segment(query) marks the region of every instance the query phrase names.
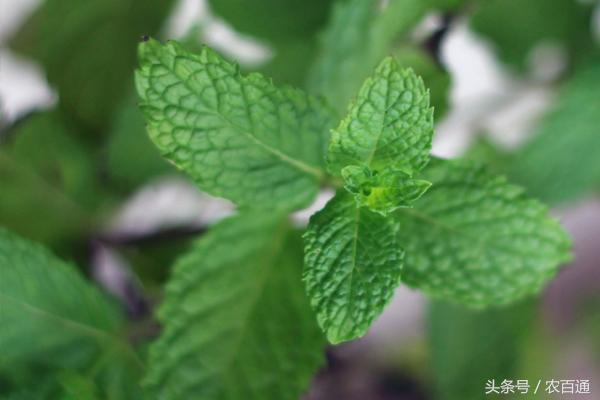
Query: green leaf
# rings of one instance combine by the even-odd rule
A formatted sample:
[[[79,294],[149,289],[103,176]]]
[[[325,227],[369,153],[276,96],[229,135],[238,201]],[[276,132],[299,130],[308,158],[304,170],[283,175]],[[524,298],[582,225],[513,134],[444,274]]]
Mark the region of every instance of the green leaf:
[[[365,208],[357,208],[351,197],[346,194],[339,194],[329,202],[325,208],[312,216],[305,237],[305,262],[304,279],[311,304],[316,313],[319,324],[326,334],[329,341],[334,344],[354,339],[365,334],[372,322],[382,311],[391,298],[400,281],[403,252],[398,245],[391,220],[384,217]]]
[[[308,87],[312,92],[324,95],[339,112],[343,112],[363,81],[367,78],[379,61],[388,54],[391,49],[394,39],[404,34],[420,20],[427,8],[427,4],[421,0],[391,0],[388,6],[381,10],[381,2],[374,0],[345,0],[335,2],[328,25],[321,38],[320,52],[308,76]]]
[[[410,173],[420,171],[429,160],[433,130],[433,111],[429,105],[429,94],[422,81],[411,69],[401,69],[393,58],[389,57],[382,61],[371,78],[367,79],[360,90],[356,100],[350,105],[347,116],[333,132],[327,155],[328,169],[332,174],[339,176],[342,168],[349,165],[363,165],[375,169],[380,169],[391,166],[406,170]]]
[[[148,373],[144,383],[162,399],[297,399],[306,388],[315,371],[323,361],[324,340],[317,326],[301,283],[302,243],[298,234],[292,231],[285,220],[276,214],[254,213],[230,218],[218,224],[205,236],[196,242],[192,249],[175,264],[173,276],[167,286],[165,300],[157,315],[163,326],[162,336],[151,347]]]
[[[191,175],[200,188],[213,195],[225,197],[242,206],[261,208],[298,209],[308,205],[317,193],[319,184],[324,178],[323,161],[329,130],[333,124],[330,111],[321,101],[289,87],[278,88],[260,74],[241,75],[237,66],[227,62],[209,48],[203,48],[200,54],[191,54],[174,42],[163,45],[153,39],[140,45],[141,68],[137,71],[136,81],[142,109],[148,121],[148,132],[163,155],[177,166]]]
[[[504,61],[520,70],[524,70],[527,65],[529,55],[536,46],[543,43],[551,43],[563,46],[571,57],[578,57],[594,47],[591,32],[591,5],[586,5],[576,0],[555,0],[551,1],[543,0],[487,0],[478,3],[476,10],[471,20],[471,25],[474,30],[485,38],[491,41],[500,58]]]
[[[513,155],[508,157],[504,168],[510,178],[525,186],[531,194],[551,203],[562,203],[574,200],[592,192],[600,190],[600,135],[597,130],[600,125],[600,96],[600,64],[596,63],[580,68],[569,82],[568,81],[560,92],[553,108],[542,120],[533,133],[533,138]]]
[[[48,244],[55,248],[77,239],[91,224],[90,216],[100,197],[94,178],[94,168],[88,156],[89,149],[75,137],[74,133],[66,127],[59,114],[55,112],[45,112],[28,116],[17,124],[9,131],[5,142],[0,142],[0,180],[1,184],[0,207],[0,224],[13,230],[17,233]]]
[[[414,209],[402,209],[395,213],[398,228],[398,241],[406,251],[403,281],[413,287],[421,289],[432,296],[444,298],[476,307],[506,304],[537,293],[547,281],[555,275],[559,265],[570,260],[570,239],[557,222],[549,216],[546,207],[537,201],[524,196],[522,189],[507,183],[505,178],[493,176],[481,167],[468,162],[436,160],[423,173],[424,178],[434,183],[429,192],[415,203]]]
[[[2,325],[0,332],[0,368],[18,363],[45,360],[53,364],[72,363],[71,349],[78,348],[76,356],[83,356],[91,348],[98,349],[112,346],[121,349],[123,345],[115,334],[122,322],[118,311],[98,290],[85,281],[72,266],[57,259],[41,246],[21,238],[0,227],[0,268],[2,275],[0,282],[0,318]]]
[[[436,400],[482,400],[486,381],[493,378],[498,386],[505,379],[518,378],[523,379],[518,368],[522,361],[526,338],[531,334],[532,318],[534,309],[530,303],[520,303],[510,307],[497,310],[470,310],[457,305],[435,301],[430,305],[428,315],[430,354]]]
[[[356,194],[359,205],[370,204],[372,209],[385,214],[399,207],[407,207],[428,188],[428,183],[411,179],[414,173],[420,171],[429,161],[433,129],[433,111],[429,104],[429,94],[420,78],[410,69],[401,69],[393,58],[387,57],[377,68],[373,76],[364,83],[355,101],[350,105],[347,116],[332,133],[327,158],[328,170],[335,176],[342,176],[350,192]],[[360,187],[358,194],[355,189],[358,183]]]
[[[33,58],[42,65],[50,83],[57,88],[60,100],[60,107],[88,128],[80,133],[95,132],[99,134],[106,133],[111,114],[122,97],[130,90],[131,72],[135,66],[135,49],[141,36],[156,33],[169,13],[173,0],[90,0],[83,2],[68,0],[45,0],[11,40],[11,47],[18,52]]]

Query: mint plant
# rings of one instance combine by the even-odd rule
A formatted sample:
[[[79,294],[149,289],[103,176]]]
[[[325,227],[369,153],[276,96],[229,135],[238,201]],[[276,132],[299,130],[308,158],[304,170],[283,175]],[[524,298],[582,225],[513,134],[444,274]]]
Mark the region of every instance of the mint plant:
[[[430,157],[434,114],[423,82],[411,69],[402,69],[393,58],[385,58],[364,83],[339,124],[335,112],[323,101],[294,88],[277,86],[259,73],[246,75],[206,46],[195,55],[173,41],[164,45],[151,38],[140,45],[136,85],[150,137],[165,158],[189,175],[202,191],[229,199],[239,206],[239,214],[218,224],[177,262],[158,315],[164,331],[152,347],[145,384],[161,398],[184,398],[201,393],[201,398],[297,398],[320,363],[324,337],[334,344],[362,337],[392,297],[395,288],[403,282],[432,295],[479,308],[507,304],[536,293],[570,257],[570,240],[556,221],[549,216],[546,207],[500,177],[493,176],[476,163]],[[304,252],[297,231],[285,215],[309,205],[323,186],[335,187],[336,194],[321,211],[312,216],[304,235]]]
[[[2,29],[0,47],[8,62],[4,81],[22,83],[11,64],[12,54],[40,68],[23,68],[23,77],[36,70],[56,95],[53,102],[38,109],[3,89],[0,110],[0,399],[112,399],[318,399],[395,397],[420,392],[439,400],[481,399],[485,381],[547,376],[564,351],[548,352],[579,339],[593,343],[598,330],[592,323],[598,301],[583,242],[579,263],[583,290],[561,292],[561,303],[580,317],[561,338],[548,329],[538,308],[569,278],[570,270],[543,296],[535,296],[570,257],[569,239],[542,203],[573,207],[600,189],[598,114],[600,82],[598,43],[591,25],[598,6],[578,0],[505,0],[208,0],[191,27],[180,24],[181,8],[175,0],[89,0],[45,0],[20,24],[15,20]],[[452,42],[459,26],[489,45],[488,55],[520,85],[504,87],[503,95],[481,94],[463,133],[478,135],[463,159],[447,160],[430,155],[435,126],[446,115],[459,121],[466,100],[448,101],[464,87],[461,63],[472,63]],[[491,122],[532,87],[553,94],[551,106],[516,147],[504,149]],[[402,286],[429,296],[425,302],[393,305],[425,318],[422,335],[385,340],[392,332],[390,300]],[[200,43],[208,41],[232,55],[238,53],[220,37],[224,22],[229,36],[257,41],[265,59],[235,65]],[[352,349],[373,349],[377,369],[345,348],[324,348],[365,336],[385,309],[382,327]],[[537,68],[558,44],[556,68]],[[139,37],[179,37],[180,44],[148,40],[139,46]],[[6,16],[26,15],[24,5],[12,1]],[[193,191],[193,183],[204,192],[230,200],[237,208]],[[211,225],[219,212],[233,209],[235,215]],[[386,385],[401,377],[411,385]],[[347,381],[369,382],[358,390]],[[164,201],[176,197],[177,211]],[[420,349],[406,358],[405,348]],[[316,211],[308,221],[306,207]]]

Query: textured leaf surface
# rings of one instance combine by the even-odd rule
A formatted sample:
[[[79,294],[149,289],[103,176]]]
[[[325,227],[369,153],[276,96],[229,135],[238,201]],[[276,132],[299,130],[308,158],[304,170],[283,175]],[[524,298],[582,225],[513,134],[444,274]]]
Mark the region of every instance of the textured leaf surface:
[[[339,176],[341,169],[349,165],[363,165],[376,170],[391,166],[406,170],[411,173],[421,170],[428,162],[433,132],[433,111],[429,105],[429,94],[421,79],[410,69],[401,69],[393,58],[387,57],[377,68],[373,76],[364,83],[355,101],[350,105],[347,116],[333,132],[327,155],[328,169],[332,174]]]
[[[400,281],[403,253],[396,240],[391,221],[365,208],[357,208],[351,197],[346,194],[339,194],[329,202],[325,208],[311,217],[305,237],[305,260],[304,279],[311,304],[317,314],[317,318],[329,341],[334,344],[356,338],[365,334],[372,322],[381,312],[392,296]]]
[[[46,355],[55,365],[74,356],[67,350],[73,346],[79,346],[77,357],[82,357],[93,347],[103,346],[116,343],[116,338],[113,334],[120,325],[120,317],[117,311],[98,290],[86,282],[72,266],[55,258],[42,247],[19,237],[0,228],[0,318],[2,325],[0,332],[0,367],[33,360],[40,362]]]
[[[377,68],[373,76],[364,83],[356,99],[349,107],[348,115],[332,133],[327,156],[328,170],[335,176],[342,175],[348,189],[356,195],[359,204],[370,204],[374,210],[384,213],[390,212],[396,208],[408,206],[428,188],[427,182],[412,180],[412,174],[420,170],[428,163],[433,131],[433,110],[429,105],[429,94],[420,78],[411,69],[401,69],[393,58],[387,57]],[[356,193],[357,180],[360,184],[360,193]]]
[[[248,214],[227,219],[215,227],[175,264],[174,274],[167,287],[165,301],[157,315],[163,324],[163,333],[151,349],[149,371],[145,381],[160,399],[298,399],[323,359],[324,340],[315,320],[302,286],[301,275],[302,244],[299,236],[288,227],[285,221],[273,214]]]
[[[106,125],[111,121],[111,113],[119,103],[119,99],[131,88],[131,72],[135,66],[135,50],[140,36],[156,33],[169,13],[173,0],[89,0],[84,2],[69,0],[45,0],[11,40],[11,47],[18,52],[33,58],[41,64],[51,85],[57,88],[60,100],[60,106],[79,121],[95,129],[84,129],[81,133],[95,132],[107,133]]]
[[[319,181],[324,177],[323,160],[329,129],[333,126],[329,109],[320,101],[290,87],[278,88],[259,74],[240,75],[238,67],[227,62],[208,48],[203,48],[200,54],[191,54],[172,41],[165,45],[151,40],[140,45],[141,69],[137,71],[136,81],[142,109],[148,120],[148,132],[164,156],[192,176],[201,189],[215,195],[225,197],[241,205],[254,207],[295,209],[307,205],[317,193]]]
[[[534,137],[512,156],[508,157],[505,170],[511,179],[525,186],[531,194],[550,202],[557,203],[576,199],[591,192],[600,190],[600,120],[600,64],[596,62],[581,69],[575,75],[564,87],[557,98],[557,102],[553,109],[544,117],[534,133]]]
[[[364,206],[383,215],[386,215],[395,210],[402,207],[409,207],[415,201],[424,194],[431,185],[431,183],[424,180],[412,179],[410,175],[401,170],[387,169],[380,173],[376,173],[367,167],[349,166],[342,169],[342,177],[346,183],[345,188],[354,195],[356,201],[359,206]]]
[[[350,99],[355,95],[364,79],[368,77],[379,61],[389,53],[394,38],[403,35],[420,20],[428,4],[420,0],[398,0],[390,1],[388,6],[380,10],[381,2],[374,0],[342,0],[334,4],[328,25],[322,35],[319,54],[309,74],[308,87],[312,92],[324,95],[337,110],[341,112],[345,110]]]
[[[436,160],[423,172],[423,177],[434,183],[428,193],[416,202],[414,209],[403,209],[396,212],[398,227],[398,240],[406,252],[403,281],[432,295],[449,299],[476,307],[505,304],[535,293],[555,274],[560,264],[570,259],[570,242],[568,236],[556,221],[549,217],[547,209],[539,202],[526,197],[521,188],[508,184],[504,178],[491,175],[482,168],[471,163]]]

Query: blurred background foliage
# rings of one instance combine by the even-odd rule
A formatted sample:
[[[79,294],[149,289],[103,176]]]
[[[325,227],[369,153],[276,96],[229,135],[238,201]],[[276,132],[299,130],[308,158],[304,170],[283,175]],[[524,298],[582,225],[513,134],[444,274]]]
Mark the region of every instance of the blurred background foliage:
[[[10,52],[38,64],[58,99],[53,105],[2,116],[0,138],[0,225],[25,237],[43,243],[64,258],[76,262],[85,278],[118,300],[124,321],[119,324],[122,337],[143,360],[147,342],[159,332],[150,315],[174,259],[212,222],[228,212],[231,206],[186,189],[182,192],[160,184],[166,175],[177,182],[179,173],[160,157],[148,137],[132,91],[137,42],[146,34],[164,39],[177,38],[192,50],[207,42],[239,62],[244,70],[263,72],[279,84],[292,84],[325,97],[340,114],[376,63],[389,53],[422,76],[430,91],[439,130],[458,113],[459,104],[452,94],[456,82],[448,63],[449,41],[462,28],[486,45],[499,69],[518,86],[540,88],[551,94],[549,104],[539,118],[531,118],[520,142],[509,146],[478,123],[461,152],[508,176],[564,215],[587,199],[597,211],[600,182],[600,8],[595,1],[563,0],[194,0],[177,2],[170,0],[44,0],[4,39],[2,56]],[[551,293],[540,300],[482,313],[439,302],[429,303],[422,319],[408,321],[421,334],[378,342],[378,334],[329,351],[328,365],[318,374],[307,399],[481,399],[486,379],[549,379],[579,370],[567,368],[561,346],[573,342],[588,349],[596,372],[600,371],[599,253],[582,253],[576,236],[577,277],[560,279],[553,289],[560,299],[553,302]],[[0,397],[12,399],[129,399],[143,397],[135,384],[139,371],[112,351],[97,359],[81,347],[60,347],[60,357],[3,361],[0,349]],[[182,31],[190,4],[200,11]],[[599,243],[597,237],[581,241],[589,247]],[[579,290],[582,281],[591,281],[586,290]],[[544,74],[546,64],[559,65]]]

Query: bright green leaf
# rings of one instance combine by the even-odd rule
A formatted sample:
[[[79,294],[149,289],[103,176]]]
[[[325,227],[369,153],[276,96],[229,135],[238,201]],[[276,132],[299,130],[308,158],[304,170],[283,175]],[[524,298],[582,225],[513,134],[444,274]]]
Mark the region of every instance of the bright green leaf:
[[[400,281],[403,252],[398,245],[391,221],[365,208],[358,208],[348,194],[338,194],[325,208],[311,217],[305,237],[305,262],[304,279],[311,304],[317,315],[318,322],[332,344],[350,340],[364,335],[373,321],[382,311],[391,298]]]
[[[419,171],[428,163],[433,133],[433,111],[429,105],[429,94],[422,81],[411,69],[401,69],[393,58],[387,57],[377,68],[373,76],[364,83],[355,101],[350,105],[347,116],[333,132],[327,155],[328,169],[332,174],[339,176],[342,168],[349,165],[364,165],[375,170],[390,167],[406,170],[409,174]]]
[[[506,304],[537,293],[547,281],[555,275],[560,264],[570,260],[570,239],[557,222],[549,216],[546,207],[537,201],[524,196],[522,189],[507,183],[503,177],[496,177],[486,172],[483,168],[467,162],[435,160],[423,173],[423,177],[434,183],[428,193],[416,202],[413,209],[400,209],[395,214],[398,225],[398,241],[406,251],[403,281],[409,285],[420,289],[433,296],[452,300],[476,307]]]
[[[22,362],[46,360],[52,364],[71,363],[73,359],[69,350],[74,346],[79,346],[78,357],[88,353],[90,349],[117,347],[122,345],[115,335],[121,323],[118,311],[98,290],[85,281],[72,266],[57,259],[41,246],[21,238],[0,228],[0,318],[2,325],[0,332],[0,367]]]
[[[309,204],[316,194],[320,183],[324,178],[323,161],[329,130],[333,124],[330,111],[321,101],[289,87],[278,88],[260,74],[241,75],[236,65],[227,62],[209,48],[203,48],[200,54],[191,54],[174,42],[163,45],[153,39],[140,45],[141,67],[135,76],[142,109],[148,121],[148,132],[163,155],[192,176],[200,188],[214,195],[225,197],[240,205],[257,208],[297,209]]]
[[[359,205],[370,205],[371,209],[385,214],[399,207],[407,207],[429,187],[427,182],[412,180],[413,174],[421,170],[429,161],[433,129],[433,111],[429,104],[429,94],[420,78],[411,69],[401,69],[393,58],[387,57],[377,68],[373,76],[364,83],[355,101],[350,105],[347,117],[342,121],[337,129],[333,130],[327,156],[328,170],[335,176],[342,175],[349,190],[356,195]],[[355,190],[358,185],[360,191]]]
[[[376,174],[367,167],[361,167],[352,165],[342,169],[342,177],[346,183],[345,188],[354,195],[358,205],[367,207],[372,210],[380,213],[386,215],[395,210],[402,207],[409,207],[429,189],[431,182],[411,178],[409,174],[401,170],[393,170],[387,169],[382,172]]]
[[[162,335],[151,349],[146,385],[161,399],[260,399],[295,400],[305,391],[316,369],[323,361],[324,341],[311,310],[302,285],[301,276],[302,243],[299,237],[279,215],[262,213],[242,215],[228,219],[213,227],[208,234],[196,242],[192,249],[175,264],[173,277],[167,286],[165,300],[157,316],[163,325]]]

